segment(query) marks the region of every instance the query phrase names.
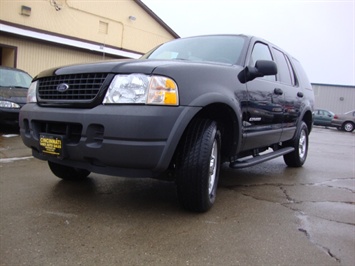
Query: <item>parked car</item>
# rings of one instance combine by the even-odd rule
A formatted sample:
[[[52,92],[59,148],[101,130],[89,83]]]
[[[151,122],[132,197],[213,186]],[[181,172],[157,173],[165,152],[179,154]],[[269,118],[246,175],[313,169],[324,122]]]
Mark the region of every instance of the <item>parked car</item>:
[[[0,66],[0,122],[15,124],[18,124],[19,115],[19,111],[26,102],[27,92],[32,80],[32,78],[29,74],[22,70],[18,69]]]
[[[347,132],[351,132],[354,130],[355,124],[355,110],[352,110],[340,115],[338,114],[334,115],[331,124],[339,129]]]
[[[331,127],[332,125],[331,123],[334,116],[334,113],[328,110],[320,109],[315,109],[313,113],[313,117],[314,125],[320,126]]]
[[[174,180],[177,185],[177,195],[182,206],[188,210],[199,212],[207,211],[215,202],[220,166],[222,162],[229,162],[229,166],[234,169],[251,166],[281,156],[289,167],[300,167],[305,163],[309,146],[308,137],[313,125],[312,113],[314,102],[314,92],[300,63],[283,50],[263,39],[242,35],[213,35],[178,39],[161,45],[137,60],[108,61],[62,67],[44,71],[35,77],[28,92],[28,102],[20,111],[20,131],[23,142],[32,149],[33,157],[47,161],[51,170],[55,175],[64,180],[86,178],[91,172],[130,177],[150,177]]]

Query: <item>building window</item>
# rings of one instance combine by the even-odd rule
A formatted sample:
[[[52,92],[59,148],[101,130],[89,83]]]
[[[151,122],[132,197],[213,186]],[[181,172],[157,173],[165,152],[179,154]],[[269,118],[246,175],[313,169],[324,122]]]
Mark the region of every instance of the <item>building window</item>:
[[[108,34],[108,23],[101,21],[99,21],[99,33],[106,34]]]

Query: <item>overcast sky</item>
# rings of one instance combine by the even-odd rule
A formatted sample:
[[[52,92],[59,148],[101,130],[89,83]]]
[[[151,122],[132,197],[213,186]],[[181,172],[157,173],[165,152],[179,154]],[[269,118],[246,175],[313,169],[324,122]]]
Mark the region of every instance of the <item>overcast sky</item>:
[[[355,85],[355,0],[335,0],[331,1],[307,0],[197,0],[142,0],[147,6],[181,37],[219,33],[239,33],[258,36],[271,42],[290,53],[300,61],[305,69],[312,83],[319,83],[343,85]]]

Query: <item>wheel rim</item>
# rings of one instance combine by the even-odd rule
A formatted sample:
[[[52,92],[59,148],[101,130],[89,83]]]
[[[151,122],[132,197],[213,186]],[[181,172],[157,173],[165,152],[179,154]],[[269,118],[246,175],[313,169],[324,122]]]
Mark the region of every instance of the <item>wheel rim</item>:
[[[218,147],[217,142],[218,141],[214,140],[210,158],[209,173],[209,179],[208,186],[209,184],[208,191],[210,196],[213,196],[213,194],[215,183],[217,169],[218,163]]]
[[[345,131],[352,131],[353,129],[353,125],[350,123],[346,123],[344,126]]]
[[[307,149],[307,139],[306,132],[303,130],[302,130],[300,135],[299,142],[299,155],[302,160],[305,157]]]

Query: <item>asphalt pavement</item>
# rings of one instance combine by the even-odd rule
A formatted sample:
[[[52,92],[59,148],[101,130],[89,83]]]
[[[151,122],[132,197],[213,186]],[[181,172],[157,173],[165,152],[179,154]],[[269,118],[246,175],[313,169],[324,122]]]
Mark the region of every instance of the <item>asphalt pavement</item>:
[[[46,162],[32,158],[30,150],[23,145],[16,128],[0,127],[0,265],[197,265],[355,265],[355,132],[348,133],[316,126],[310,136],[310,147],[307,162],[302,168],[288,168],[280,158],[249,168],[233,170],[224,165],[221,173],[216,203],[208,213],[200,214],[186,212],[178,204],[174,183],[149,179],[134,179],[91,174],[84,182],[65,182],[55,177],[50,171]]]

